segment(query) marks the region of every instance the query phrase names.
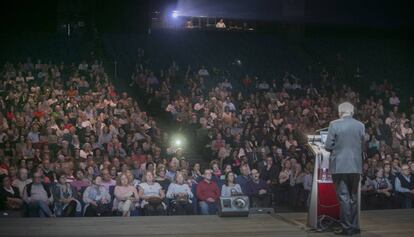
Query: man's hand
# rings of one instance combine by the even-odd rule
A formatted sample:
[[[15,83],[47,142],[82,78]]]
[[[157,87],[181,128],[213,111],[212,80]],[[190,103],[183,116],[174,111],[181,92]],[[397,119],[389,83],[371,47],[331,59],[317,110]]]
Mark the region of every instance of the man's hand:
[[[260,189],[262,190],[259,190],[259,195],[266,194],[267,192],[268,191],[264,189]]]
[[[90,204],[94,206],[98,206],[97,202],[95,201],[91,201]]]
[[[212,203],[216,202],[215,201],[215,199],[211,198],[207,198],[206,201]]]

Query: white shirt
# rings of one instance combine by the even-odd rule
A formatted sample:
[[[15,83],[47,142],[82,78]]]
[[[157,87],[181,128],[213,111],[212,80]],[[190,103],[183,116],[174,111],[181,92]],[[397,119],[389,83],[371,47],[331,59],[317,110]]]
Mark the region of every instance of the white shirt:
[[[144,191],[144,196],[155,196],[160,197],[160,190],[162,190],[162,188],[160,184],[156,182],[155,182],[151,185],[150,185],[147,183],[143,183],[139,184],[139,189]],[[148,201],[144,200],[142,200],[141,205],[142,209],[147,203],[148,205]],[[163,204],[165,210],[166,207],[164,203],[161,203]]]
[[[160,196],[160,191],[162,188],[160,184],[156,182],[150,185],[146,182],[144,183],[139,184],[140,190],[141,188],[144,192],[144,196]]]
[[[193,193],[192,193],[190,188],[189,188],[188,184],[185,183],[180,185],[180,184],[175,183],[171,183],[168,188],[168,190],[166,196],[166,197],[171,199],[175,197],[173,196],[178,193],[186,193],[190,200],[193,196]]]

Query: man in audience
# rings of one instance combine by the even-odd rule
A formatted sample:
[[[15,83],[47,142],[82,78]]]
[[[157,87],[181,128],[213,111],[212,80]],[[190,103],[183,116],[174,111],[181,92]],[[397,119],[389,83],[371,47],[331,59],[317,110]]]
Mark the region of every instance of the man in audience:
[[[20,197],[23,197],[23,191],[27,184],[31,183],[32,181],[32,179],[29,179],[28,176],[28,172],[26,168],[20,168],[17,177],[17,179],[13,180],[12,185],[13,186],[19,189]]]
[[[247,191],[246,193],[249,197],[251,201],[251,207],[270,207],[271,203],[271,194],[269,191],[269,187],[268,183],[264,180],[260,178],[260,173],[255,169],[254,168],[251,172],[251,176],[252,176],[251,180],[247,183]]]
[[[116,186],[116,181],[113,179],[112,178],[110,173],[108,169],[103,169],[101,172],[102,176],[102,180],[101,185],[105,187],[106,188],[109,193],[111,188]]]
[[[202,215],[215,214],[217,210],[218,201],[220,196],[220,191],[217,185],[213,180],[212,182],[212,170],[208,169],[205,169],[203,179],[198,183],[196,191],[200,211]]]
[[[27,185],[26,186],[23,192],[23,199],[28,206],[28,210],[29,216],[50,217],[55,217],[50,207],[52,206],[53,202],[53,197],[50,190],[49,186],[48,186],[42,182],[42,175],[39,171],[33,174],[33,182]]]
[[[396,192],[400,195],[402,203],[401,203],[403,208],[412,208],[412,206],[414,199],[414,176],[410,174],[410,169],[408,165],[407,164],[403,164],[401,168],[401,173],[398,174],[397,177],[395,181],[395,186]]]
[[[247,185],[251,179],[251,176],[249,174],[249,167],[246,165],[244,165],[240,167],[240,173],[241,173],[236,179],[236,183],[240,185],[243,193],[247,193]]]

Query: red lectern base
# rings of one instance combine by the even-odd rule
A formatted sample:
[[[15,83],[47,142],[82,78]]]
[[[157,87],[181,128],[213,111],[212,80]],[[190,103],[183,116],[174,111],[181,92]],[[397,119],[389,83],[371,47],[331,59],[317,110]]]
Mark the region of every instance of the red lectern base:
[[[336,194],[335,187],[333,183],[319,183],[319,181],[317,185],[318,187],[318,193],[317,212],[317,216],[321,216],[324,215],[329,216],[335,219],[339,219],[340,215],[340,208],[338,200]]]

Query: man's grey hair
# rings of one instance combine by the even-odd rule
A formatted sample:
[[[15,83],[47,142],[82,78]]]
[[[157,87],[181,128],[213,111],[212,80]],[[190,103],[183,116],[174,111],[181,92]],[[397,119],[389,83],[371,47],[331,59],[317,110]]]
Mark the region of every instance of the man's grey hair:
[[[338,112],[340,117],[347,116],[353,116],[354,112],[354,107],[351,103],[347,102],[343,102],[345,103],[341,103],[338,107]]]

